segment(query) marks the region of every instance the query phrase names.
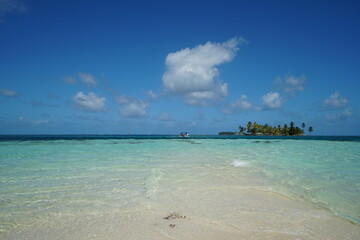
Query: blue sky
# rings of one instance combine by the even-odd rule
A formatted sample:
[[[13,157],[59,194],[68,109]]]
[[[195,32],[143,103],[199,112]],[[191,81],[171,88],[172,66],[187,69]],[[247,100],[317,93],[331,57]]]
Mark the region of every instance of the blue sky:
[[[303,122],[315,129],[314,134],[323,135],[360,135],[360,1],[96,1],[0,0],[0,134],[128,134],[176,134],[182,131],[188,131],[192,134],[216,134],[220,131],[233,131],[250,121],[275,125],[293,122],[299,126]]]

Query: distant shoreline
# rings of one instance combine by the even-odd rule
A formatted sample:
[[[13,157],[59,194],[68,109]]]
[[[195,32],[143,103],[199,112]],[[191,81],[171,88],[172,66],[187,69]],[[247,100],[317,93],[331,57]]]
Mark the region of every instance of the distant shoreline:
[[[206,134],[198,135],[190,135],[190,137],[184,138],[180,137],[175,134],[168,134],[164,135],[156,134],[135,134],[131,135],[123,134],[40,134],[30,135],[28,134],[24,135],[16,134],[11,135],[0,135],[0,142],[13,141],[17,141],[21,142],[26,141],[51,141],[72,140],[76,141],[89,140],[178,140],[180,139],[184,141],[207,139],[230,139],[234,140],[239,139],[263,139],[270,140],[268,139],[285,140],[289,139],[292,140],[317,140],[340,141],[351,141],[360,142],[360,136],[346,136],[324,135],[303,135],[293,136],[281,135],[283,136],[275,135],[243,135],[239,134],[223,135],[217,135],[213,134],[205,135]]]
[[[218,136],[219,135],[225,135],[230,136],[234,135],[241,136],[312,136],[310,135],[301,134],[293,135],[277,134],[267,134],[257,133],[253,134],[243,133],[243,134],[236,132],[219,132]]]

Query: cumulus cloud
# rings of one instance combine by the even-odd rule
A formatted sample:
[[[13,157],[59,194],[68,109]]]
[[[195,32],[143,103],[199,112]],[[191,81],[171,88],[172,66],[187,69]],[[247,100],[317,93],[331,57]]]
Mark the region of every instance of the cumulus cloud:
[[[98,83],[97,82],[94,76],[88,73],[80,72],[79,71],[78,75],[81,81],[85,83],[88,87],[93,87],[97,86]]]
[[[9,89],[0,89],[0,95],[7,97],[17,97],[19,94],[13,90]]]
[[[241,97],[234,102],[230,104],[231,107],[236,109],[240,109],[245,111],[250,109],[252,108],[252,104],[246,99],[249,98],[245,95],[241,95]]]
[[[135,101],[128,104],[124,105],[120,111],[122,116],[128,118],[141,118],[146,116],[146,109],[148,106],[147,104],[141,101]]]
[[[252,109],[253,107],[252,103],[247,100],[248,97],[245,95],[241,95],[236,101],[229,104],[227,108],[223,110],[223,113],[226,114],[232,114],[240,110],[241,111],[246,111]]]
[[[239,44],[245,42],[245,40],[241,38],[234,38],[222,43],[214,43],[208,42],[202,45],[199,45],[193,48],[186,48],[176,52],[168,54],[165,61],[166,71],[163,75],[162,79],[164,87],[167,92],[183,95],[187,103],[191,105],[205,105],[208,100],[213,100],[227,96],[227,84],[222,82],[218,79],[219,75],[218,66],[227,62],[232,61],[236,54]]]
[[[101,112],[105,111],[105,107],[104,109],[106,98],[100,98],[95,94],[91,92],[88,93],[88,95],[83,94],[85,93],[80,92],[79,91],[73,99],[76,107],[81,110],[91,112]]]
[[[346,107],[347,107],[348,103],[348,99],[340,97],[340,93],[337,91],[334,92],[334,93],[330,95],[330,97],[324,100],[322,106],[324,110],[329,110],[342,109]]]
[[[304,91],[306,82],[306,77],[304,76],[297,77],[289,75],[290,76],[285,76],[284,78],[278,77],[275,80],[273,84],[274,88],[278,90],[280,90],[290,94],[292,96],[296,96],[297,92],[302,91]]]
[[[283,103],[283,101],[279,93],[277,92],[269,92],[269,93],[263,96],[262,98],[262,102],[265,109],[276,109],[281,107]]]
[[[188,105],[199,106],[204,106],[208,105],[208,101],[219,99],[220,99],[227,96],[228,92],[228,87],[227,83],[222,84],[219,80],[218,83],[212,90],[208,91],[196,91],[185,94],[185,101]]]
[[[125,95],[121,95],[116,97],[116,102],[122,106],[120,110],[120,112],[123,117],[130,118],[142,118],[146,116],[146,110],[148,106],[148,103],[140,100],[131,98]]]

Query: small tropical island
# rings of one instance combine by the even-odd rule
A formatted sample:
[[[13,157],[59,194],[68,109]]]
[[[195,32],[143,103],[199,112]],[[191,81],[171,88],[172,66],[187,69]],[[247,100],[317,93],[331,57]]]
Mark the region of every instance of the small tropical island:
[[[220,132],[219,135],[239,135],[268,136],[296,136],[303,135],[305,134],[305,130],[306,124],[304,123],[301,124],[301,128],[297,126],[296,127],[294,122],[290,122],[290,124],[284,124],[282,127],[281,125],[275,126],[271,126],[267,124],[262,125],[257,123],[258,122],[251,123],[253,122],[249,121],[246,126],[247,127],[239,126],[239,131],[237,132]],[[310,134],[314,131],[313,127],[309,126],[307,130],[308,130],[309,134]]]

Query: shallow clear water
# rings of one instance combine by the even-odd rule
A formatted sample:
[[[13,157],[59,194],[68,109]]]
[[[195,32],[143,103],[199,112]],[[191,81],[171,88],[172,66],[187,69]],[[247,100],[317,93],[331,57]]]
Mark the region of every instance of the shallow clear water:
[[[293,198],[310,202],[321,208],[326,208],[334,213],[355,223],[360,223],[360,142],[355,140],[330,141],[315,139],[262,138],[214,139],[209,138],[181,139],[172,138],[158,139],[149,139],[145,137],[128,139],[102,138],[57,138],[3,139],[0,143],[0,232],[8,232],[22,226],[26,226],[57,217],[75,217],[85,213],[95,214],[108,211],[120,211],[141,206],[154,207],[162,201],[170,201],[175,191],[182,191],[185,185],[200,191],[211,190],[211,186],[238,187],[246,181],[246,186],[263,186],[268,191],[278,192]]]
[[[304,141],[284,140],[271,143],[264,141],[255,141],[258,146],[252,148],[256,153],[256,157],[253,158],[252,162],[255,167],[261,170],[274,186],[275,190],[279,191],[295,198],[300,198],[331,210],[339,216],[346,218],[356,223],[360,223],[360,142],[314,141]]]

